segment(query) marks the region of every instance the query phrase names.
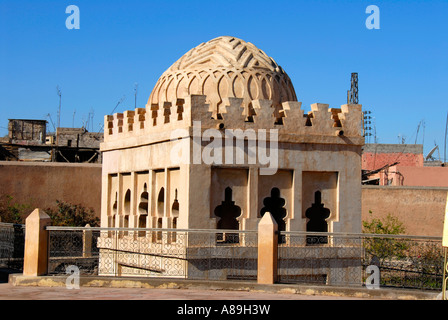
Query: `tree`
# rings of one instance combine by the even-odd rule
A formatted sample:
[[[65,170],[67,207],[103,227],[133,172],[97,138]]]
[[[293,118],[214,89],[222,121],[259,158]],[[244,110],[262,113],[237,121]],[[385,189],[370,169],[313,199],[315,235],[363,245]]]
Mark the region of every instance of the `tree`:
[[[94,209],[88,209],[80,205],[76,205],[62,201],[56,200],[56,208],[47,208],[45,211],[50,217],[54,226],[66,226],[77,227],[79,226],[84,227],[87,223],[92,227],[99,226],[100,219],[95,214]],[[32,206],[29,204],[24,204],[16,203],[11,195],[2,195],[0,198],[0,222],[19,224],[24,224],[26,218],[32,210]]]
[[[23,224],[26,216],[31,212],[31,205],[27,204],[23,204],[15,203],[13,197],[9,195],[2,195],[0,198],[0,221],[6,223]]]
[[[87,209],[80,205],[76,205],[57,200],[57,209],[48,208],[46,212],[50,217],[52,221],[52,225],[58,226],[84,227],[87,223],[92,227],[99,226],[100,219],[94,215],[96,214],[93,209]]]
[[[406,256],[406,252],[408,248],[408,244],[403,240],[388,238],[377,237],[373,236],[365,239],[365,243],[364,246],[367,252],[373,257],[377,257],[382,265],[386,259],[396,258],[400,259]],[[384,220],[376,218],[369,221],[363,221],[363,233],[383,235],[399,235],[405,233],[405,228],[400,220],[389,213]],[[368,212],[372,215],[372,210]]]
[[[389,213],[384,220],[376,218],[370,220],[372,221],[362,221],[363,227],[363,233],[380,234],[394,234],[398,235],[400,234],[404,234],[406,230],[403,224],[400,220]],[[372,211],[369,210],[369,214],[372,215]]]

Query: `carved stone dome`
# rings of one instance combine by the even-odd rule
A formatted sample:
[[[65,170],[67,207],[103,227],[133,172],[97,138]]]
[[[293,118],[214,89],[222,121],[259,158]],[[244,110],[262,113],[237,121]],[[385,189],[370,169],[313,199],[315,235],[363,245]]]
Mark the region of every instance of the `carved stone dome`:
[[[290,79],[281,67],[261,50],[251,43],[232,37],[225,36],[211,40],[192,49],[183,56],[161,75],[149,98],[148,105],[153,105],[183,99],[189,95],[205,95],[214,117],[219,116],[219,108],[224,99],[231,97],[242,98],[247,117],[251,115],[251,100],[264,99],[272,100],[277,111],[281,110],[281,103],[288,101],[298,101]]]

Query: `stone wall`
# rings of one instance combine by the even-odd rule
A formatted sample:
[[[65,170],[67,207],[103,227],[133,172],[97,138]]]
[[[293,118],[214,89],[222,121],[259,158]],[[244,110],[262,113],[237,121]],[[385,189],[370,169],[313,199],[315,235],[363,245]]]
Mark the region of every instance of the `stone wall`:
[[[432,236],[442,237],[442,235],[448,188],[422,187],[403,187],[381,186],[362,186],[362,220],[369,220],[372,218],[385,218],[389,213],[396,217],[403,223],[408,235]],[[372,211],[371,215],[368,211]]]
[[[92,208],[97,216],[100,217],[101,197],[101,165],[95,164],[50,163],[38,163],[10,162],[0,161],[0,196],[9,195],[13,197],[15,203],[28,204],[31,206],[30,211],[37,207],[44,209],[56,206],[56,200],[59,200],[74,204],[80,204],[87,208]]]
[[[36,144],[44,144],[46,135],[46,120],[36,120],[14,119],[10,119],[8,125],[8,132],[9,142],[14,143],[31,145]]]

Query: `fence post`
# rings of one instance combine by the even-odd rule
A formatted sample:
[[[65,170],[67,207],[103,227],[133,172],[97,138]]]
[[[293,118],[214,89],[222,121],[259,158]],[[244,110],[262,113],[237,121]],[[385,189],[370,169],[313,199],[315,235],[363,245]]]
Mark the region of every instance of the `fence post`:
[[[269,212],[266,212],[258,225],[258,269],[257,282],[260,284],[273,284],[277,281],[278,243],[278,226],[275,220]]]
[[[442,297],[443,300],[447,300],[446,292],[447,290],[447,285],[448,277],[447,273],[448,269],[448,256],[447,258],[448,250],[448,192],[447,195],[447,199],[446,204],[443,234],[442,242],[442,246],[444,250],[443,280]]]
[[[48,231],[44,228],[51,224],[51,219],[45,212],[38,208],[37,208],[26,218],[25,233],[25,246],[24,263],[23,274],[26,276],[38,276],[46,274],[48,271],[48,254],[49,250],[48,245]]]
[[[92,231],[87,229],[88,230],[83,230],[83,257],[86,258],[91,257],[92,255]],[[84,227],[88,228],[92,227],[88,224]]]

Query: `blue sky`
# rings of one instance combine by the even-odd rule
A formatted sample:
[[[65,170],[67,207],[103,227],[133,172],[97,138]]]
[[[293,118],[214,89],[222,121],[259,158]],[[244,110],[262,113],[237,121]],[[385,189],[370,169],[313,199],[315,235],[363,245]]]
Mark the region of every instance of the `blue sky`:
[[[425,154],[437,143],[443,152],[448,103],[448,1],[365,1],[361,0],[319,1],[247,1],[241,0],[213,1],[69,0],[0,0],[0,136],[7,134],[7,118],[47,119],[48,113],[56,124],[59,101],[55,87],[60,86],[62,93],[61,126],[82,126],[93,115],[88,127],[98,131],[105,115],[111,113],[120,99],[126,96],[115,112],[134,109],[134,85],[138,83],[137,106],[144,107],[159,76],[173,63],[191,48],[216,37],[224,35],[234,36],[253,43],[272,57],[285,69],[293,83],[299,100],[306,111],[310,110],[310,104],[318,102],[337,107],[345,103],[351,72],[359,72],[359,100],[365,110],[372,111],[378,143],[397,143],[400,135],[408,143],[424,143]],[[368,16],[365,12],[368,5],[377,5],[380,10],[380,30],[368,30],[364,24]],[[65,11],[68,5],[77,5],[80,11],[80,30],[68,30],[65,25],[68,15]],[[417,137],[418,124],[422,123]]]

